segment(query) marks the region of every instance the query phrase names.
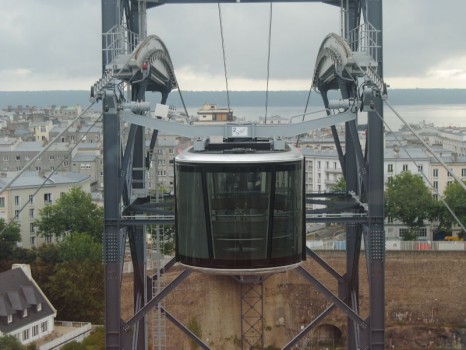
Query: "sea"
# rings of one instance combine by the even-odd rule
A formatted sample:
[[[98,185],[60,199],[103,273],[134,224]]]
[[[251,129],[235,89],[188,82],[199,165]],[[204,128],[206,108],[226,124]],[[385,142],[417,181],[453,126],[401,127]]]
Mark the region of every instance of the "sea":
[[[389,129],[394,131],[399,130],[404,123],[397,115],[401,116],[408,124],[432,124],[436,127],[466,127],[466,104],[437,104],[435,105],[408,105],[392,106],[396,114],[387,106],[384,107],[384,120]],[[231,105],[236,117],[249,122],[259,122],[260,118],[264,118],[266,114],[266,107],[248,106],[237,106]],[[278,116],[288,119],[292,119],[294,123],[303,119],[304,107],[281,107],[273,106],[267,108],[267,117]],[[325,116],[326,114],[322,107],[313,106],[308,108],[305,120],[308,120]],[[358,117],[358,124],[363,124],[367,123],[367,113],[361,112]],[[187,110],[190,115],[196,115],[198,108],[188,107]],[[180,106],[176,108],[180,111]]]

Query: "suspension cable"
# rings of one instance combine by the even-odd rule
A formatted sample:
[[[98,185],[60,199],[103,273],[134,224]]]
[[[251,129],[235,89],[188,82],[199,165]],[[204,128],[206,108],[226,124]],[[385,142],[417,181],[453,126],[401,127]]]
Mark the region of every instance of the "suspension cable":
[[[92,101],[86,109],[79,114],[76,118],[72,120],[70,124],[51,141],[44,149],[35,156],[24,166],[22,170],[17,173],[0,191],[0,195],[13,184],[30,166],[56,142],[60,139],[63,134],[83,116],[97,101]]]
[[[264,123],[267,124],[268,103],[269,84],[270,68],[271,39],[272,33],[272,14],[273,16],[272,9],[272,3],[270,3],[269,22],[268,44],[267,68],[266,92],[265,109],[265,116]]]
[[[219,2],[218,4],[218,9],[219,19],[220,29],[221,39],[223,58],[224,72],[225,78],[226,88],[227,100],[228,108],[230,111],[230,102],[229,89],[227,73],[226,57],[225,42],[224,43],[223,24],[222,19],[221,6]]]
[[[466,190],[466,185],[452,172],[450,170],[446,165],[435,153],[430,146],[425,143],[422,139],[415,131],[406,121],[394,108],[386,99],[384,102],[392,111],[415,136],[433,156],[447,171],[451,173],[455,180]],[[462,229],[466,231],[465,227],[451,208],[447,203],[440,195],[437,189],[433,185],[428,178],[424,172],[421,172],[426,181],[435,192],[437,196],[447,209]],[[374,109],[377,115],[385,125],[387,128],[392,133],[396,140],[404,150],[413,163],[418,166],[415,160],[411,156],[403,144],[399,140],[377,109]],[[364,70],[358,65],[357,65],[360,71],[364,74]],[[353,81],[357,84],[357,80],[353,77]]]
[[[466,232],[466,228],[465,227],[457,216],[448,204],[440,195],[437,188],[435,188],[427,176],[422,170],[421,173],[422,175],[426,181],[435,192],[438,198],[445,206],[452,216],[462,229]],[[398,143],[403,149],[406,153],[412,162],[419,168],[418,164],[417,163],[410,154],[407,149],[393,132],[391,128],[390,128],[388,124],[381,115],[378,110],[374,110],[379,118],[385,125],[387,129],[391,132],[395,139]]]
[[[306,116],[309,103],[312,89],[313,87],[311,83],[311,86],[309,90],[305,107],[304,112],[302,116],[302,122],[304,122],[305,116]],[[300,134],[297,136],[296,147],[297,148],[299,146]]]
[[[52,176],[52,175],[56,173],[66,160],[64,156],[63,159],[58,164],[55,169],[52,170],[39,187],[31,195],[33,199],[39,191],[44,187]],[[94,122],[81,137],[71,149],[69,153],[71,154],[75,148],[76,148],[92,129],[102,117],[102,112]],[[4,233],[10,225],[14,222],[18,215],[22,213],[22,211],[29,205],[29,200],[18,210],[18,214],[16,215],[8,222],[0,233],[0,235]],[[28,168],[29,164],[22,169],[21,174]],[[14,182],[10,181],[10,185]]]
[[[450,170],[444,162],[438,157],[434,151],[416,132],[406,121],[393,107],[389,102],[385,100],[385,103],[392,111],[404,124],[413,134],[423,145],[429,152],[447,171],[448,172],[450,172],[455,181],[459,183],[466,192],[466,184],[456,175],[451,171]]]

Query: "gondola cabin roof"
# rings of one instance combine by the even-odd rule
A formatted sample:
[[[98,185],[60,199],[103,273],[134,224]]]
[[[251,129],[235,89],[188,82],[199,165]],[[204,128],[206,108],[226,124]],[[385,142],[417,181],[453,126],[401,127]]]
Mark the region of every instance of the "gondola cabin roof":
[[[279,163],[302,160],[303,156],[300,151],[290,144],[285,143],[281,150],[275,150],[273,141],[248,141],[246,142],[229,142],[208,144],[203,150],[198,151],[195,146],[188,148],[176,157],[176,163],[217,163],[221,164],[232,163],[242,163],[246,164],[263,163]]]

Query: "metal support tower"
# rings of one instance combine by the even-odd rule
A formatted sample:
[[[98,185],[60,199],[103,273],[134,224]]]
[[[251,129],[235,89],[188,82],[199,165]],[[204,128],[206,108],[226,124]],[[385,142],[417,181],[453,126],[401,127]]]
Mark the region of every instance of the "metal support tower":
[[[122,140],[120,128],[122,116],[115,86],[107,86],[102,102],[103,107],[104,165],[104,216],[105,220],[104,247],[106,349],[147,349],[146,314],[190,274],[186,271],[155,295],[151,295],[152,283],[161,276],[147,276],[146,267],[145,224],[153,225],[173,223],[173,218],[141,219],[144,209],[136,208],[133,203],[148,197],[146,179],[147,156],[144,144],[144,124],[132,123],[127,140]],[[374,110],[368,113],[368,134],[365,150],[361,148],[356,134],[357,121],[350,118],[345,123],[345,135],[346,149],[342,149],[336,128],[331,127],[349,191],[353,192],[354,215],[336,218],[308,215],[307,222],[338,222],[347,224],[347,239],[346,270],[342,276],[313,252],[308,250],[308,255],[327,270],[339,282],[339,292],[336,296],[304,269],[297,269],[306,280],[327,296],[331,303],[324,311],[283,348],[290,349],[331,312],[336,308],[342,309],[348,316],[348,349],[384,349],[384,263],[385,257],[383,215],[383,124],[376,114],[384,115],[380,93],[370,97]],[[238,0],[170,0],[148,1],[126,0],[102,0],[102,66],[103,76],[115,73],[120,56],[128,55],[145,35],[145,10],[165,4],[202,3],[236,3]],[[357,40],[349,40],[350,34],[358,38],[357,30],[362,17],[375,30],[377,45],[371,53],[378,65],[369,69],[383,83],[382,38],[382,0],[296,0],[296,2],[320,2],[336,6],[344,5],[344,32],[354,52],[362,49]],[[121,285],[125,243],[128,238],[134,267],[134,316],[125,322],[121,314]],[[363,320],[359,315],[359,282],[360,278],[359,263],[361,257],[361,242],[364,238],[366,248],[367,278],[369,289],[369,317]],[[329,83],[322,82],[317,87],[321,90],[324,104],[328,105],[327,90],[340,90],[343,98],[357,97],[354,84],[344,79],[335,78]],[[147,81],[142,80],[138,83],[129,84],[131,100],[143,102],[146,90],[162,92],[162,104],[173,87],[147,85]],[[162,311],[169,320],[204,349],[209,348],[161,306]],[[158,271],[162,274],[176,262],[172,260]],[[155,128],[150,147],[152,152],[159,128]],[[243,0],[240,2],[271,2],[271,0]],[[108,37],[116,38],[110,46]],[[272,0],[272,2],[286,2],[283,0]],[[124,45],[117,44],[124,40]]]
[[[258,348],[259,349],[264,347],[263,301],[264,288],[263,283],[264,278],[261,276],[242,276],[238,279],[241,286],[241,348],[243,349]]]

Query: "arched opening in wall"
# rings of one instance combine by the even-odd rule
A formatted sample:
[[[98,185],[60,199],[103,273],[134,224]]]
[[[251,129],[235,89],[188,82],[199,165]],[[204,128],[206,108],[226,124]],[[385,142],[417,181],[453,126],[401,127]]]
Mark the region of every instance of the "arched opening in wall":
[[[330,324],[322,324],[317,327],[312,333],[311,338],[311,343],[316,346],[324,346],[330,349],[334,349],[338,347],[344,346],[343,333],[337,326]]]

